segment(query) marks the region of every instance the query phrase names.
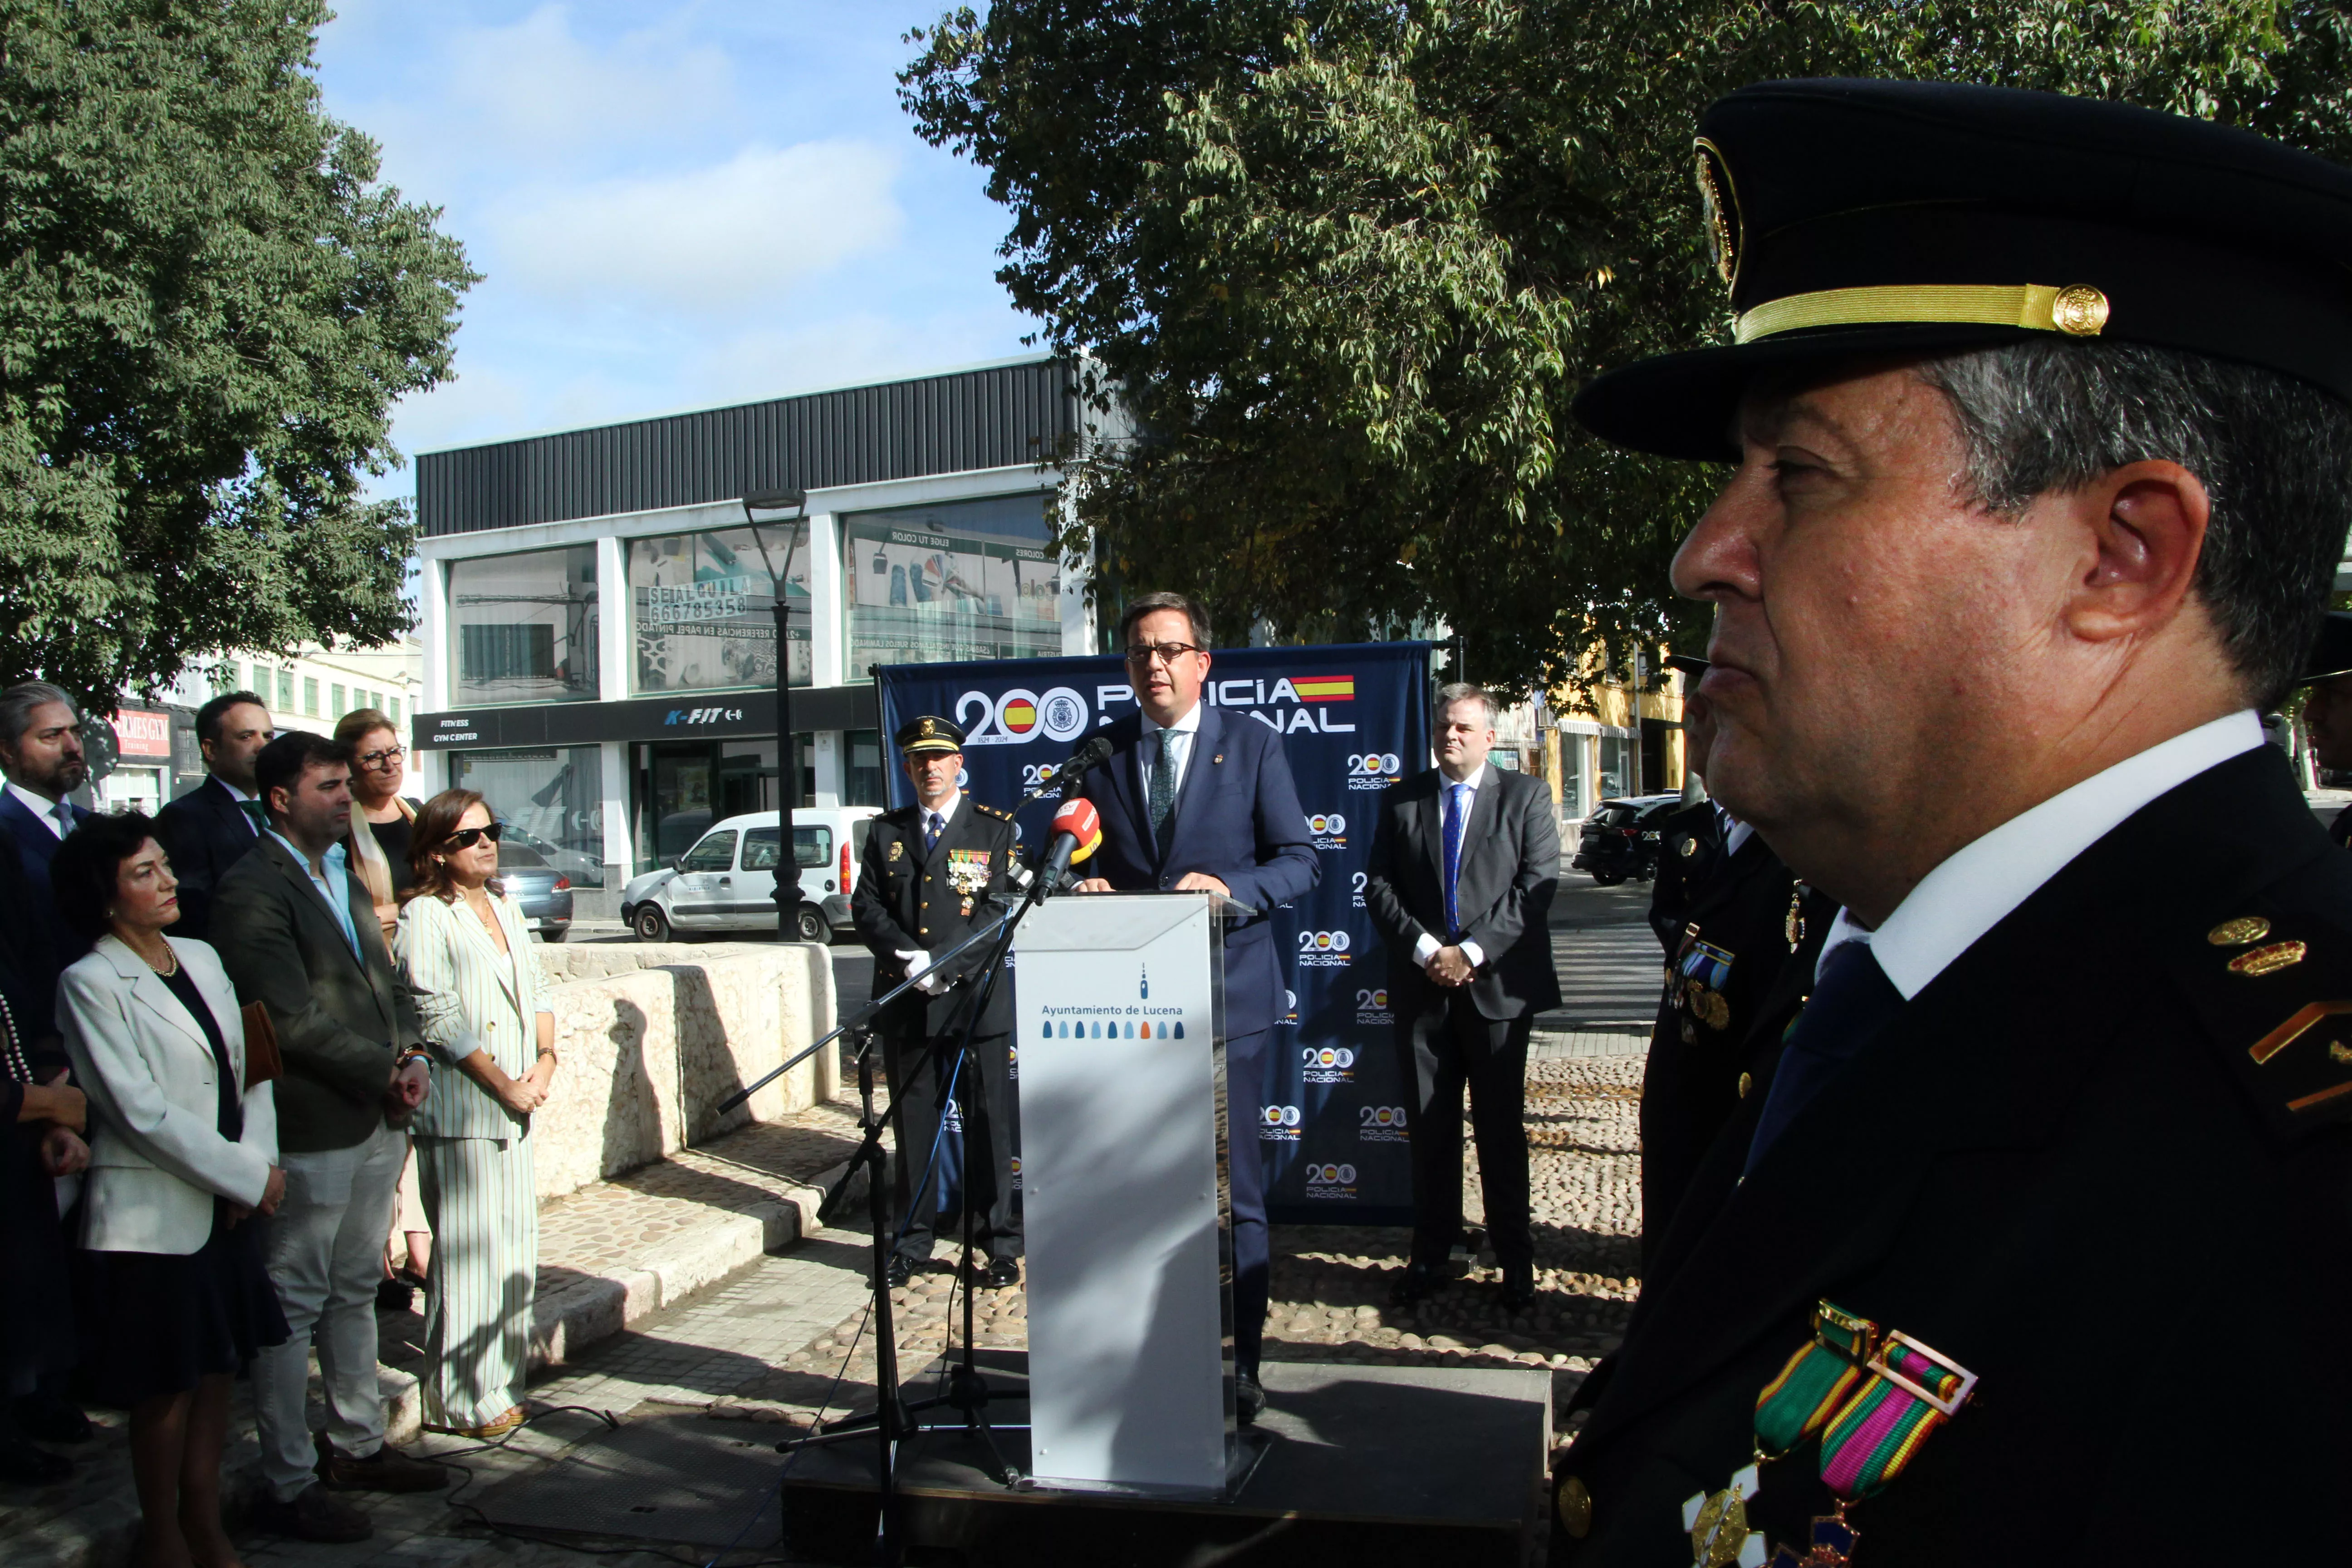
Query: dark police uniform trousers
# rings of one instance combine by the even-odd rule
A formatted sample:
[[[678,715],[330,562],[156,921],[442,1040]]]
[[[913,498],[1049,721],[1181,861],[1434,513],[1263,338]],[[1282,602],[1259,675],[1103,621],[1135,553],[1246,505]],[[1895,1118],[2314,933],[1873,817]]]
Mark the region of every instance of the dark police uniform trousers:
[[[1662,828],[1662,860],[1651,921],[1665,944],[1665,984],[1645,1064],[1640,1112],[1643,1216],[1642,1254],[1645,1275],[1700,1161],[1755,1082],[1744,1047],[1769,1010],[1775,1037],[1802,998],[1836,907],[1824,895],[1799,889],[1793,874],[1752,831],[1728,853],[1715,806],[1702,803],[1668,819]],[[1793,994],[1778,996],[1778,983],[1785,971],[1799,981]]]
[[[974,1024],[985,978],[979,968],[995,943],[984,940],[945,967],[961,977],[941,995],[909,993],[884,1016],[883,1037],[896,1138],[894,1184],[900,1224],[899,1255],[919,1263],[931,1255],[940,1170],[922,1181],[937,1140],[945,1090],[969,1026],[972,1059],[957,1080],[957,1104],[969,1150],[973,1190],[964,1201],[977,1205],[974,1239],[991,1258],[1018,1258],[1023,1247],[1014,1201],[1011,1037],[1014,1014],[1012,973],[1000,972]],[[1006,890],[1016,839],[1010,816],[965,795],[935,846],[926,848],[919,806],[901,808],[874,819],[852,900],[856,927],[877,959],[877,995],[906,977],[897,950],[942,952],[994,918],[988,897]]]
[[[1742,1180],[1780,1041],[1767,1029],[1751,1043],[1757,1082],[1706,1155],[1664,1240],[1606,1389],[1555,1477],[1582,1488],[1577,1531],[1554,1531],[1554,1560],[1582,1567],[1689,1563],[1684,1501],[1725,1485],[1753,1456],[1757,1395],[1807,1340],[1820,1300],[1923,1342],[1979,1377],[1975,1399],[1928,1436],[1906,1471],[1850,1510],[1863,1563],[1940,1565],[2335,1561],[2344,1554],[2334,1502],[2352,1468],[2352,1369],[2343,1306],[2352,1296],[2352,867],[2314,820],[2279,751],[2263,745],[2211,768],[2144,806],[2051,879],[1876,1027]],[[1831,1501],[1810,1445],[1762,1468],[1749,1526],[1800,1550]]]

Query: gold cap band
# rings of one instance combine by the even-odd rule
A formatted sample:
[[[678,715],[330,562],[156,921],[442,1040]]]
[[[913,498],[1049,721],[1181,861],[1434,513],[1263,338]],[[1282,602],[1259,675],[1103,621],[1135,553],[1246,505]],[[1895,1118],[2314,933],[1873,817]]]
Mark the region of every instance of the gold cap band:
[[[1743,344],[1783,332],[1818,327],[1871,324],[1980,324],[2055,331],[2080,337],[2098,336],[2109,318],[2109,303],[2104,292],[2086,285],[1895,285],[1851,288],[1794,295],[1763,303],[1739,315],[1735,323],[1735,342]]]

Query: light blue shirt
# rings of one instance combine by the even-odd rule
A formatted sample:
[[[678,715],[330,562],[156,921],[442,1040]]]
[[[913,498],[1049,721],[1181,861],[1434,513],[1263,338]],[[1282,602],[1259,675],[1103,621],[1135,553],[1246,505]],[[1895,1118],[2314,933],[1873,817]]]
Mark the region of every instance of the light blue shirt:
[[[322,858],[329,875],[325,879],[311,870],[309,856],[272,827],[269,835],[285,847],[310,879],[333,914],[355,956],[363,958],[347,894],[349,877],[345,847],[340,842],[330,847]],[[342,896],[338,896],[338,889],[346,890]]]

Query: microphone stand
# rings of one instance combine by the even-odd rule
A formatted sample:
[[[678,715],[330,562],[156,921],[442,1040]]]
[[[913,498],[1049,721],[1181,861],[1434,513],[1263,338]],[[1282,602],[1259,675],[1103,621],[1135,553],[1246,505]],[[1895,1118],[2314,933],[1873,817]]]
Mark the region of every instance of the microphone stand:
[[[970,1284],[973,1236],[971,1136],[968,1122],[961,1144],[960,1194],[963,1205],[964,1341],[962,1364],[951,1372],[949,1394],[908,1404],[900,1390],[887,1270],[896,1238],[890,1224],[882,1139],[887,1121],[875,1110],[872,1054],[881,1012],[917,985],[911,975],[778,1067],[719,1103],[721,1115],[746,1102],[758,1090],[845,1034],[855,1036],[860,1099],[860,1143],[818,1208],[819,1224],[829,1223],[845,1200],[849,1185],[862,1168],[867,1173],[877,1401],[875,1410],[827,1423],[807,1437],[775,1445],[780,1454],[852,1439],[872,1426],[877,1443],[877,1561],[886,1568],[897,1568],[903,1556],[895,1473],[898,1446],[908,1434],[925,1429],[914,1420],[917,1411],[946,1405],[962,1412],[966,1432],[979,1439],[989,1454],[993,1478],[1009,1489],[1024,1489],[1032,1483],[1003,1457],[984,1412],[991,1392],[977,1370],[974,1351],[974,1306]],[[996,898],[997,921],[970,931],[925,970],[927,973],[982,942],[996,941],[981,971],[986,976],[968,1016],[950,1088],[971,1067],[971,1039],[1021,920],[1045,897],[1061,868],[1043,855],[1018,905]],[[1081,776],[1087,769],[1066,766],[1024,796],[1024,804]]]

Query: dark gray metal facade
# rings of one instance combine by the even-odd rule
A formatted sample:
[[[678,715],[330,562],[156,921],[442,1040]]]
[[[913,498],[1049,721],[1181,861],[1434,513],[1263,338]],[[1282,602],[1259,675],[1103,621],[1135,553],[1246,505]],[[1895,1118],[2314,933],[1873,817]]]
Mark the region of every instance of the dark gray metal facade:
[[[1041,360],[420,455],[416,469],[419,521],[428,537],[711,502],[777,489],[821,489],[1044,461],[1078,427],[1074,367],[1066,361]]]

